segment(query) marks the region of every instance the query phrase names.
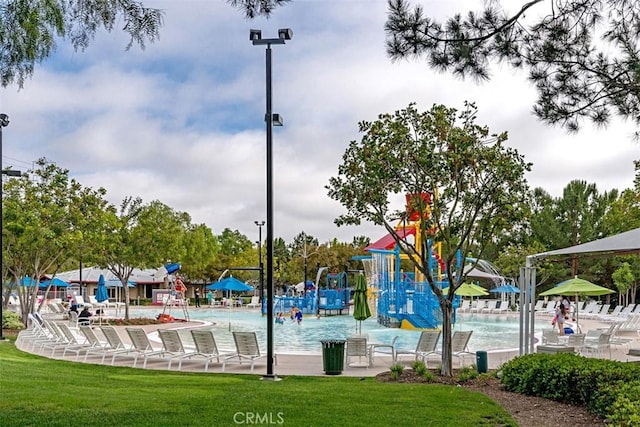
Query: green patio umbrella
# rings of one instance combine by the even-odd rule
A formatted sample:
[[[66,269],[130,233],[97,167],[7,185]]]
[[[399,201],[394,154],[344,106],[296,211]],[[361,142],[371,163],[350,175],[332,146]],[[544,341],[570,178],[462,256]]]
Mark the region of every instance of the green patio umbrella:
[[[604,295],[614,293],[613,290],[600,286],[586,280],[582,279],[576,277],[569,279],[558,284],[554,287],[546,291],[539,294],[540,296],[563,295],[575,295],[576,309],[576,328],[579,332],[578,302],[580,294],[592,296]]]
[[[358,334],[361,334],[361,327],[362,321],[372,316],[368,305],[367,298],[367,287],[365,275],[361,274],[357,276],[353,299],[354,303],[354,312],[353,316],[356,321],[358,321],[358,328],[359,326]]]
[[[454,293],[460,296],[468,296],[472,297],[477,296],[485,296],[489,294],[484,288],[478,285],[470,283],[463,283]],[[442,289],[443,294],[447,294],[449,289],[448,287]]]

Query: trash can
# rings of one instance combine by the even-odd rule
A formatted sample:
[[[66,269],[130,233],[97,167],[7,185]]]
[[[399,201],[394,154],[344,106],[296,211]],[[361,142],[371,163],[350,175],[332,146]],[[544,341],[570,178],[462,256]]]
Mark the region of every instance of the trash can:
[[[326,375],[337,375],[341,374],[344,368],[344,352],[345,340],[322,340],[323,368]]]
[[[488,356],[487,351],[477,351],[476,354],[476,364],[478,373],[487,373],[488,371]]]

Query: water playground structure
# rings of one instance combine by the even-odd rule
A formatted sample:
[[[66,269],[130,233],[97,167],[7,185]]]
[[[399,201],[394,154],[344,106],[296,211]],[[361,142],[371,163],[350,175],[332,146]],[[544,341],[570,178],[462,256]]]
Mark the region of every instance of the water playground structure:
[[[401,261],[408,259],[409,255],[404,254],[392,234],[388,234],[365,248],[368,255],[353,258],[362,262],[368,286],[368,298],[371,312],[376,314],[378,323],[387,327],[410,329],[426,329],[439,328],[442,324],[442,314],[437,296],[433,292],[424,275],[416,269],[411,272],[401,269]],[[305,292],[297,296],[276,297],[274,311],[288,313],[295,306],[305,314],[326,315],[349,314],[349,304],[351,293],[347,272],[325,274],[324,282],[320,280],[327,267],[323,267],[318,271],[315,286],[306,288]],[[428,206],[423,213],[409,207],[416,204],[411,203],[416,195],[406,195],[408,216],[395,226],[395,232],[400,239],[414,238],[414,247],[419,251],[423,246],[421,239],[421,221],[428,218],[431,193],[423,193],[418,195],[422,200],[421,206]],[[456,271],[463,269],[468,276],[493,280],[497,284],[504,284],[504,278],[486,261],[471,259],[463,261],[459,255],[456,264]],[[446,266],[440,255],[440,244],[429,240],[426,245],[428,253],[427,266],[438,287],[443,289],[449,286],[446,273]],[[475,262],[486,270],[475,269],[470,271],[466,261]],[[456,296],[453,301],[455,323],[455,310],[460,304],[460,297]]]
[[[437,296],[433,292],[425,276],[417,269],[411,272],[401,270],[401,261],[409,259],[409,255],[402,253],[400,247],[392,234],[388,234],[367,247],[368,256],[359,257],[363,264],[368,284],[371,304],[377,314],[378,323],[388,327],[407,329],[428,329],[437,328],[442,325],[442,313]],[[400,221],[395,227],[395,232],[400,239],[414,238],[413,245],[417,252],[416,257],[421,257],[421,248],[426,247],[428,252],[427,267],[437,286],[441,289],[449,287],[445,263],[441,257],[441,247],[440,243],[429,240],[423,245],[421,233],[422,220],[428,218],[431,193],[422,193],[418,195],[406,194],[407,210],[407,218]],[[455,267],[457,271],[464,271],[468,277],[478,277],[492,280],[501,284],[505,279],[488,262],[469,258],[465,260],[458,254]],[[454,316],[453,321],[455,324],[455,309],[460,305],[461,297],[455,296],[453,300]],[[468,260],[490,271],[486,272],[476,268],[471,269]],[[425,210],[420,212],[413,208],[416,205],[426,206]],[[421,198],[421,203],[413,203],[415,197]]]
[[[283,296],[276,297],[274,301],[274,312],[290,313],[294,307],[301,311],[304,315],[318,315],[323,316],[349,314],[350,304],[350,291],[347,272],[332,273],[327,271],[329,267],[321,267],[318,272],[315,282],[310,282],[304,285],[303,289]],[[263,304],[262,312],[266,314],[266,304]]]

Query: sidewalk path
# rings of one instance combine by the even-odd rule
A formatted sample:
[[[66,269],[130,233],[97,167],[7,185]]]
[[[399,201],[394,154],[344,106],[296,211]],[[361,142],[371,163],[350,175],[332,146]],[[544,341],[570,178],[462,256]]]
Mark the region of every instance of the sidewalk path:
[[[273,373],[277,376],[301,375],[306,376],[324,376],[322,355],[302,355],[280,354],[276,352],[277,363],[273,367]],[[375,355],[373,366],[364,368],[345,366],[341,375],[357,377],[371,377],[383,372],[388,371],[392,363],[391,357],[386,355]],[[193,322],[139,326],[150,335],[151,341],[158,350],[162,347],[157,336],[157,330],[164,328],[181,330],[206,326],[202,322],[192,321]],[[518,355],[517,349],[513,350],[493,351],[488,352],[488,369],[494,369]],[[612,346],[612,359],[627,362],[640,362],[640,357],[627,355],[628,347],[624,346]],[[183,359],[182,372],[204,372],[204,363],[200,357],[191,359]],[[226,366],[225,373],[251,374],[250,363],[239,364],[235,361],[229,361]],[[156,358],[148,358],[147,369],[167,369],[168,359]],[[609,324],[591,320],[583,320],[581,324],[583,331],[598,328],[607,328]],[[254,375],[266,375],[266,356],[255,361]],[[115,362],[115,366],[133,366],[133,357],[118,357]],[[209,365],[208,373],[222,373],[222,363],[217,363],[214,359]],[[129,338],[122,325],[115,328],[124,342],[129,343]],[[629,347],[634,348],[640,348],[640,341],[636,333],[627,337],[634,340]],[[463,362],[465,366],[476,364],[475,356],[471,355],[466,355]],[[432,368],[439,366],[440,362],[437,357],[428,359],[428,366]],[[89,356],[86,363],[100,363],[102,356]],[[63,350],[54,352],[53,358],[62,359]],[[402,360],[404,365],[409,365],[413,359],[405,356]],[[73,361],[76,356],[69,352],[65,359]],[[454,369],[459,366],[457,358],[453,358]],[[174,361],[172,365],[172,370],[177,370],[178,362]],[[104,363],[111,364],[111,358],[107,357]],[[136,367],[143,367],[140,358]],[[50,351],[43,355],[49,358]],[[24,348],[19,348],[23,351],[29,351]]]

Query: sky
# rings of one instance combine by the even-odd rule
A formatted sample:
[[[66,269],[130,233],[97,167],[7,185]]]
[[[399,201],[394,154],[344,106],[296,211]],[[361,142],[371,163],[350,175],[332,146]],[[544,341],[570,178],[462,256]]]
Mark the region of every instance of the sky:
[[[373,242],[387,233],[371,224],[338,228],[333,221],[346,210],[327,196],[326,184],[336,172],[350,140],[359,140],[358,122],[404,108],[413,101],[421,111],[437,103],[461,109],[468,99],[479,106],[478,122],[496,132],[508,131],[507,145],[517,148],[534,167],[526,177],[531,188],[541,187],[557,198],[572,179],[595,183],[600,191],[633,187],[633,160],[640,158],[640,145],[632,140],[634,125],[616,119],[605,129],[585,125],[577,135],[539,123],[531,111],[537,95],[524,74],[495,65],[490,82],[465,81],[429,69],[423,60],[391,62],[384,50],[387,0],[297,0],[279,9],[268,19],[246,20],[241,12],[221,0],[156,0],[143,3],[165,10],[161,39],[142,50],[135,46],[125,51],[128,39],[123,32],[99,32],[86,51],[76,52],[62,40],[53,56],[36,67],[34,76],[20,89],[15,85],[0,89],[0,112],[8,114],[12,123],[3,129],[2,166],[28,170],[42,156],[62,167],[85,186],[107,189],[107,199],[116,206],[127,196],[141,197],[146,203],[156,200],[190,214],[194,223],[208,225],[216,235],[228,227],[258,241],[258,229],[253,221],[266,219],[265,48],[249,42],[249,29],[261,29],[263,38],[276,38],[278,28],[292,28],[294,37],[285,45],[273,46],[273,111],[284,117],[284,126],[273,128],[274,235],[289,242],[302,231],[322,242],[334,239],[350,243],[355,236],[368,236]],[[482,2],[420,1],[434,18],[443,18]]]

